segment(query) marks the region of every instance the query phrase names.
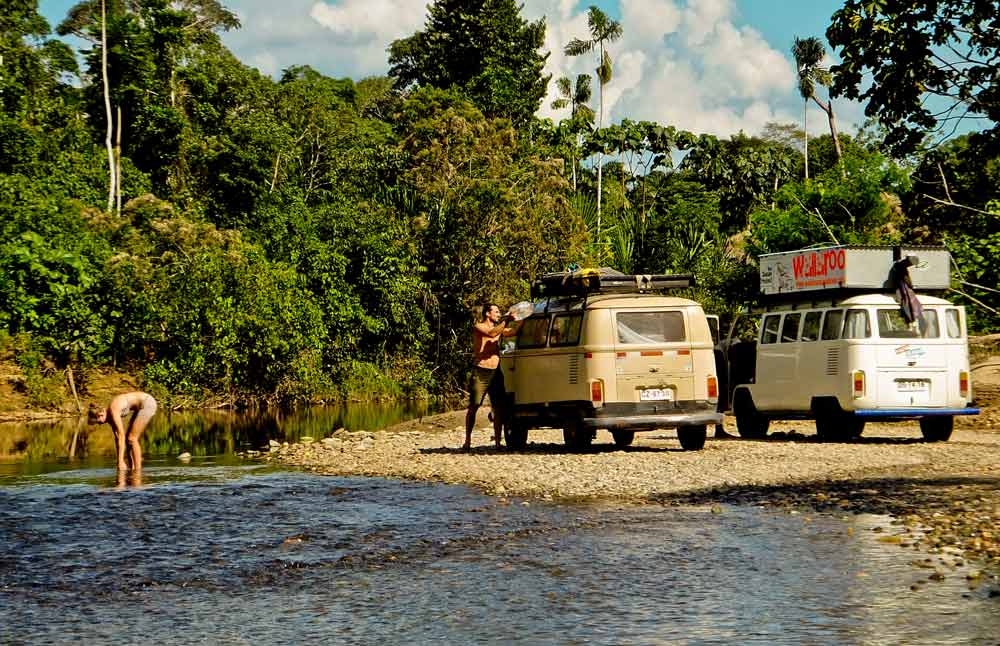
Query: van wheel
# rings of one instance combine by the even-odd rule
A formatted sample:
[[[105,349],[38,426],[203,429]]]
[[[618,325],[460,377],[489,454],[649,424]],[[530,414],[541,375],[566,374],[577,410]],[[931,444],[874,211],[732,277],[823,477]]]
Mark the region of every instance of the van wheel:
[[[926,417],[919,420],[921,431],[925,441],[930,442],[939,442],[948,441],[953,431],[954,419],[951,415],[950,416]]]
[[[515,419],[508,424],[504,426],[504,430],[505,442],[508,450],[523,450],[527,443],[528,429],[522,421]]]
[[[733,408],[737,423],[737,431],[742,438],[751,439],[759,439],[766,436],[769,425],[769,420],[758,413],[748,392],[740,389],[735,395]]]
[[[677,428],[677,432],[678,438],[683,449],[688,451],[701,450],[706,442],[707,432],[707,427],[704,425],[696,426],[682,426]]]
[[[595,431],[588,429],[584,429],[579,422],[575,422],[563,427],[564,444],[571,450],[582,450],[588,448],[591,444],[595,435]]]
[[[612,431],[615,445],[620,448],[624,448],[629,446],[633,443],[635,434],[634,431]]]

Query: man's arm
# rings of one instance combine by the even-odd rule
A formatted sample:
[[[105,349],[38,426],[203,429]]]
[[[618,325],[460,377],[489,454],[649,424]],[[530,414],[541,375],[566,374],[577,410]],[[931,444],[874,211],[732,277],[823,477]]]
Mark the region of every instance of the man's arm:
[[[501,336],[506,328],[506,321],[502,320],[495,326],[491,326],[488,321],[483,321],[475,324],[474,328],[487,337],[494,338]]]
[[[509,325],[504,328],[501,333],[503,337],[509,337],[516,336],[518,333],[523,321],[517,321],[515,320]]]

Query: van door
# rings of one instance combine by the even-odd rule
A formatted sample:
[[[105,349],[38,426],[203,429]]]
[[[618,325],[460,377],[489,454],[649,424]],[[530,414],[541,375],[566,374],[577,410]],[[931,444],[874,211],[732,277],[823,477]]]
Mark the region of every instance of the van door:
[[[872,309],[880,341],[876,348],[876,392],[872,393],[879,407],[945,407],[949,399],[948,361],[951,345],[941,341],[940,323],[937,310],[929,308],[924,309],[922,318],[912,324],[906,322],[896,307],[887,306]]]
[[[617,389],[617,402],[660,402],[694,400],[694,379],[693,360],[689,339],[686,308],[649,310],[614,310]]]

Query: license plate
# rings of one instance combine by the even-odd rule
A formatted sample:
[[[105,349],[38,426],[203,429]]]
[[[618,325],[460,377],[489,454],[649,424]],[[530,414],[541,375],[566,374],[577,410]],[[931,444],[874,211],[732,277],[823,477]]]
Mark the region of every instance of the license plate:
[[[896,380],[898,392],[925,392],[929,390],[929,380]]]
[[[668,388],[666,389],[644,389],[640,390],[640,401],[673,401],[673,390]]]

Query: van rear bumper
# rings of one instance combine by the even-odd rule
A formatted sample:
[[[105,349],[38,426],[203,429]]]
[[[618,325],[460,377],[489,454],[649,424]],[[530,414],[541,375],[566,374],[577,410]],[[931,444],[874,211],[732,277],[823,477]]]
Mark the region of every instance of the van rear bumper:
[[[980,415],[980,408],[965,407],[967,408],[909,408],[887,409],[863,409],[853,411],[847,414],[860,418],[899,419],[908,419],[928,417],[969,415]]]
[[[651,411],[649,404],[630,405],[626,404],[616,404],[594,410],[593,415],[585,417],[582,421],[584,428],[593,429],[624,430],[652,430],[660,428],[675,428],[681,426],[723,424],[724,415],[716,411],[714,403],[696,404],[692,402],[684,402],[668,411]]]

